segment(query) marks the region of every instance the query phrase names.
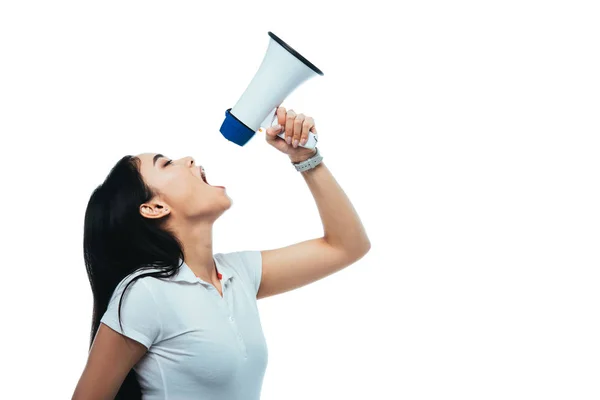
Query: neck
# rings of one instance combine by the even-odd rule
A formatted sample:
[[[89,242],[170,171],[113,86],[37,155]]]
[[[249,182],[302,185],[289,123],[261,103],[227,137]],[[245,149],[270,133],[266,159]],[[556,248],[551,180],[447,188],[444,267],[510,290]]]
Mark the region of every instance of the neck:
[[[207,282],[216,282],[218,279],[213,258],[212,235],[212,230],[213,224],[209,222],[197,222],[184,226],[180,226],[175,230],[177,237],[183,245],[184,261],[194,273],[198,277]]]

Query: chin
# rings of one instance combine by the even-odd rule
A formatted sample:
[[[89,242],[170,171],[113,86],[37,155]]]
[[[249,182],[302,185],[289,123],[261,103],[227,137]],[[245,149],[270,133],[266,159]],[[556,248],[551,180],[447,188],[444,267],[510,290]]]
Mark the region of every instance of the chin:
[[[226,210],[230,208],[233,204],[233,200],[228,196],[227,197],[227,205]]]
[[[217,212],[219,216],[232,207],[233,203],[233,201],[229,196],[225,195],[223,199],[219,203],[218,210]]]

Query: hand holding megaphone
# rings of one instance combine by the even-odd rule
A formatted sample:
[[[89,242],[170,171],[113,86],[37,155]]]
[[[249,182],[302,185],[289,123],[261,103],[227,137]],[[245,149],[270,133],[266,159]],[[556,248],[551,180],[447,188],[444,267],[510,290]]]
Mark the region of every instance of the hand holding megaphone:
[[[309,147],[310,135],[312,139],[316,143],[316,136],[317,138],[315,123],[313,118],[302,114],[297,114],[291,109],[287,111],[282,107],[277,108],[277,123],[266,129],[266,141],[280,151],[286,154],[293,160],[304,160],[314,154],[314,144]]]
[[[286,112],[285,107],[279,107],[271,111],[266,119],[261,124],[260,132],[263,132],[263,126],[270,127],[274,127],[278,125],[282,125],[282,130],[276,135],[285,141],[289,145],[293,147],[294,139],[298,140],[299,144],[295,147],[302,147],[312,149],[316,147],[318,140],[318,135],[316,131],[314,119],[303,114],[297,114],[291,109]],[[288,116],[292,121],[301,121],[302,124],[298,132],[295,131],[297,125],[290,123],[288,128]],[[288,153],[272,143],[270,143],[283,152]],[[291,137],[289,144],[286,140],[286,137]],[[288,131],[286,134],[286,127]]]

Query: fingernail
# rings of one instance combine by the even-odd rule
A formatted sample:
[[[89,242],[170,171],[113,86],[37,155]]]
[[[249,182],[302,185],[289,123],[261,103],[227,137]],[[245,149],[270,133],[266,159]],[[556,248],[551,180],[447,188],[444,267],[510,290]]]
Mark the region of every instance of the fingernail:
[[[275,131],[279,131],[281,129],[281,125],[277,124],[279,125],[276,125],[273,127]]]
[[[289,136],[287,136],[286,139],[287,144],[291,144],[291,137]]]
[[[306,140],[308,139],[303,138],[300,143],[303,147],[306,143],[308,141]]]
[[[299,141],[297,138],[295,141],[294,139],[293,146],[295,148],[297,148]]]

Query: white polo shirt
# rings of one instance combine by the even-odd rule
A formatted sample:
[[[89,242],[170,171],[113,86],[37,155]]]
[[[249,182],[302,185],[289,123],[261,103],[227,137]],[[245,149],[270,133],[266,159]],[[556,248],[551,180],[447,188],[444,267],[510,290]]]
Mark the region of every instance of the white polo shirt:
[[[260,320],[256,297],[261,278],[262,260],[260,251],[242,251],[225,254],[219,253],[214,255],[217,270],[220,274],[223,298],[214,286],[195,276],[192,270],[184,263],[177,274],[170,278],[142,277],[128,287],[121,306],[121,321],[125,332],[120,329],[118,318],[118,302],[124,287],[133,277],[145,271],[139,271],[120,282],[112,295],[108,308],[100,321],[114,330],[143,344],[149,350],[134,367],[145,400],[187,400],[192,399],[213,400],[259,400],[268,358],[267,347]]]

